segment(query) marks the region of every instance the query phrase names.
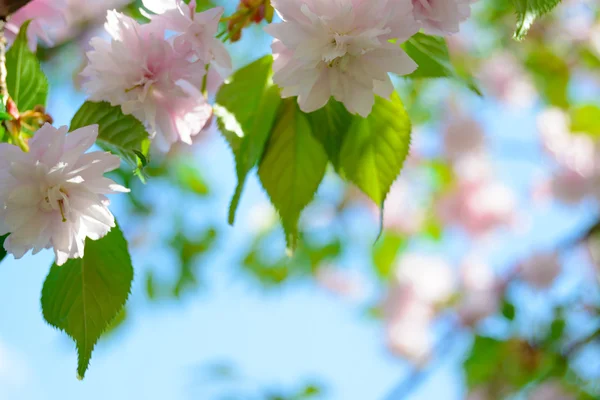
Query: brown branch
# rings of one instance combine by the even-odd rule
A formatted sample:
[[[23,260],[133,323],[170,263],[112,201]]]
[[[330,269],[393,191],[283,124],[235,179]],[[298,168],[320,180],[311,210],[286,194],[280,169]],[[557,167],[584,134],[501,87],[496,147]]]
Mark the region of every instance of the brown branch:
[[[32,0],[0,0],[0,17],[7,17],[15,12],[22,7],[29,3]]]
[[[0,17],[0,99],[5,107],[6,106],[8,99],[7,77],[6,58],[6,52],[7,42],[5,34],[5,29],[8,17]]]

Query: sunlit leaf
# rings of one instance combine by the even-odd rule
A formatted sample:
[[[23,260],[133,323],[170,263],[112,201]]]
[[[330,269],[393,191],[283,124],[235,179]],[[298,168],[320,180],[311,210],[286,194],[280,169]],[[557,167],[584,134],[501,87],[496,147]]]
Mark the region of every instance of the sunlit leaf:
[[[517,40],[523,40],[529,29],[535,20],[544,14],[550,11],[560,3],[560,0],[512,0],[517,14],[517,23],[514,38]]]
[[[339,167],[339,154],[341,150],[343,142],[350,127],[353,121],[353,115],[349,113],[343,104],[331,98],[326,106],[314,112],[307,114],[308,120],[311,126],[313,135],[319,140],[327,152],[329,159],[336,169]]]
[[[247,175],[259,161],[262,155],[274,122],[276,113],[281,101],[279,90],[272,82],[272,56],[266,56],[233,73],[232,77],[222,86],[217,94],[214,110],[221,130],[230,144],[235,156],[236,170],[238,181],[236,189],[231,201],[229,216],[229,223],[233,224]]]
[[[481,92],[470,77],[466,78],[460,75],[451,63],[449,52],[445,39],[442,37],[426,35],[422,33],[417,33],[406,42],[402,46],[410,57],[418,64],[418,68],[411,74],[407,77],[414,78],[453,78],[463,83],[476,94],[481,95]]]
[[[8,74],[6,81],[9,95],[15,102],[20,112],[31,110],[37,105],[45,106],[48,94],[48,81],[35,54],[29,48],[27,32],[30,22],[29,20],[22,25],[15,41],[9,50],[6,55],[6,66]]]
[[[133,116],[123,114],[120,107],[116,106],[112,106],[106,102],[93,102],[87,101],[82,105],[73,118],[71,122],[70,131],[86,126],[95,124],[99,124],[99,132],[97,144],[106,150],[117,154],[136,168],[140,169],[144,167],[148,160],[150,145],[150,140],[147,132],[142,123]]]
[[[366,118],[355,117],[352,125],[344,142],[340,155],[340,166],[348,179],[355,184],[377,204],[381,207],[393,183],[399,174],[409,151],[411,136],[411,124],[408,116],[398,95],[395,92],[389,100],[377,97],[372,113]]]
[[[298,233],[298,222],[301,212],[311,201],[323,178],[326,170],[328,159],[322,145],[313,137],[306,115],[299,110],[295,99],[287,99],[283,103],[263,157],[260,163],[258,172],[262,184],[281,218],[286,235],[286,240],[290,249],[295,249]]]
[[[133,269],[127,246],[127,242],[119,228],[115,227],[103,238],[96,241],[86,240],[84,257],[80,259],[71,259],[61,266],[53,265],[43,286],[41,301],[43,316],[49,324],[67,333],[76,342],[78,353],[78,361],[77,374],[82,380],[89,365],[93,349],[99,338],[120,312],[129,295],[133,278]]]
[[[600,138],[600,106],[590,104],[576,107],[570,111],[571,123],[571,131],[585,133],[595,138]]]

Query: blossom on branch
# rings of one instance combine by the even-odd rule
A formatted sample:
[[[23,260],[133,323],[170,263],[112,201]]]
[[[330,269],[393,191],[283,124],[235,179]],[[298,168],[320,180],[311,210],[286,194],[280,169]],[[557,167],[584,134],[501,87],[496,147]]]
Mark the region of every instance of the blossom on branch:
[[[188,144],[192,144],[192,138],[202,130],[211,116],[212,110],[200,90],[205,72],[205,65],[200,61],[191,61],[177,53],[170,42],[164,39],[164,28],[151,24],[141,25],[134,20],[118,12],[110,11],[107,17],[106,29],[113,39],[109,42],[97,37],[92,39],[90,43],[93,49],[87,53],[89,63],[82,73],[83,77],[87,79],[83,86],[89,94],[92,101],[107,101],[114,105],[119,105],[125,114],[132,114],[146,125],[152,136],[159,133],[159,145],[170,145],[179,140]]]
[[[425,33],[442,36],[458,33],[460,24],[471,16],[470,4],[477,0],[412,0],[414,16],[416,20],[420,23]]]
[[[86,237],[95,241],[106,235],[115,225],[115,220],[108,208],[109,201],[105,195],[129,190],[102,175],[117,168],[121,165],[119,157],[100,151],[85,153],[94,143],[98,135],[97,125],[84,127],[67,135],[67,126],[57,129],[47,124],[40,128],[29,142],[30,152],[25,153],[16,146],[4,143],[0,145],[0,235],[10,234],[3,243],[6,251],[19,258],[32,249],[34,254],[45,248],[54,247],[57,265],[62,265],[70,258],[83,258]]]
[[[412,6],[409,0],[347,0],[333,1],[311,0],[274,0],[273,5],[284,22],[269,25],[264,29],[275,38],[272,46],[274,57],[274,72],[273,81],[282,88],[282,97],[298,96],[299,107],[306,112],[314,111],[324,106],[332,96],[344,104],[349,111],[365,117],[370,113],[374,103],[373,93],[388,99],[394,89],[388,73],[405,75],[414,71],[418,65],[398,46],[418,31],[418,27],[412,15]],[[397,43],[390,43],[393,38]]]
[[[223,43],[215,37],[220,19],[224,11],[223,7],[216,7],[200,13],[196,13],[196,1],[192,0],[188,5],[180,0],[144,0],[144,6],[158,15],[152,17],[153,24],[159,24],[165,29],[179,34],[174,39],[174,47],[180,54],[192,56],[216,69],[224,79],[232,73],[232,60]]]

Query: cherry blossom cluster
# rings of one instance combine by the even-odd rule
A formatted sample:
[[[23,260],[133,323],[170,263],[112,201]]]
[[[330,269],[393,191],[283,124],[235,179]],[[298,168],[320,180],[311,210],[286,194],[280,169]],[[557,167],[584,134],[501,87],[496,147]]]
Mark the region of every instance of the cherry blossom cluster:
[[[221,42],[215,36],[223,9],[216,8],[197,14],[195,1],[186,4],[179,0],[166,1],[146,0],[143,5],[154,13],[150,23],[142,24],[116,11],[109,11],[105,28],[110,36],[109,42],[97,36],[90,41],[92,50],[87,53],[88,64],[81,75],[85,78],[84,88],[92,101],[107,101],[116,106],[120,106],[124,114],[131,114],[143,122],[159,147],[165,149],[177,141],[192,144],[192,138],[202,130],[212,115],[212,110],[202,92],[206,84],[205,76],[208,67],[215,68],[223,78],[231,72],[231,58]],[[177,33],[167,39],[167,32]]]
[[[374,104],[374,94],[388,99],[394,89],[389,73],[408,75],[416,69],[417,65],[399,46],[422,28],[429,33],[444,35],[458,32],[458,25],[470,15],[470,0],[346,0],[334,1],[312,0],[273,0],[272,3],[283,22],[267,26],[266,31],[275,38],[272,47],[274,58],[274,82],[282,88],[282,97],[297,97],[301,109],[306,112],[312,112],[324,106],[332,96],[344,104],[349,111],[365,117],[369,115]]]
[[[81,128],[67,135],[67,126],[57,129],[46,123],[29,142],[29,152],[23,152],[19,147],[4,143],[0,144],[0,235],[9,234],[4,243],[5,250],[19,258],[31,249],[34,254],[44,249],[54,247],[57,265],[62,265],[70,258],[83,257],[86,238],[96,240],[106,235],[115,225],[114,217],[108,209],[109,201],[106,194],[127,192],[127,189],[102,175],[119,167],[121,158],[102,151],[85,153],[96,141],[98,134],[97,125]]]

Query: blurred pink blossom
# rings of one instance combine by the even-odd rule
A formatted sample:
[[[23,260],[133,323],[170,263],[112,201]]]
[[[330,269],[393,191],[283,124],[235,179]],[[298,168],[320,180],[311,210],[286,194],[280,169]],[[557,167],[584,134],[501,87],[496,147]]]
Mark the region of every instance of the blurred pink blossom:
[[[538,289],[544,289],[550,287],[560,273],[562,266],[558,254],[554,252],[548,253],[540,253],[532,256],[520,264],[519,269],[520,277],[528,284]]]
[[[478,152],[483,150],[484,142],[483,128],[477,121],[470,116],[458,112],[444,122],[444,126],[443,145],[445,154],[451,160],[455,160],[463,156],[468,153]]]
[[[536,90],[530,78],[523,69],[518,60],[511,53],[505,52],[498,52],[487,58],[480,66],[478,77],[485,91],[511,107],[520,108],[528,108],[532,106],[537,96]]]
[[[399,314],[392,320],[386,321],[385,327],[386,331],[386,343],[391,352],[412,362],[417,365],[424,365],[428,360],[432,351],[433,345],[432,320],[434,315],[433,310],[430,306],[417,301],[411,301],[404,304]]]
[[[355,301],[361,300],[366,293],[366,289],[364,279],[354,271],[347,270],[328,265],[324,265],[318,268],[315,279],[316,277],[317,284],[332,293],[344,298]]]
[[[264,30],[275,38],[272,46],[274,58],[274,82],[281,87],[283,97],[298,96],[299,107],[306,112],[314,111],[324,106],[332,96],[344,104],[349,111],[366,117],[370,113],[374,103],[374,93],[388,99],[394,89],[388,73],[406,75],[415,70],[417,65],[398,45],[417,32],[418,27],[412,15],[412,6],[410,0],[274,0],[272,3],[283,22],[269,25]],[[390,39],[396,39],[397,43],[390,43]]]
[[[471,13],[470,6],[475,0],[412,0],[413,7],[413,11],[415,18],[421,25],[424,32],[428,34],[443,36],[460,32],[459,31],[460,24],[470,17]]]
[[[531,391],[529,395],[528,400],[575,400],[576,397],[572,395],[566,393],[559,381],[548,381],[542,383],[536,387]]]
[[[463,324],[471,326],[491,315],[497,312],[500,306],[500,295],[496,276],[488,264],[473,256],[469,256],[463,262],[461,268],[462,292],[462,296],[457,307],[459,317]]]
[[[414,189],[406,179],[400,177],[393,184],[385,200],[383,214],[383,223],[385,229],[400,233],[409,235],[417,233],[423,225],[426,216],[425,214],[426,210],[414,195]],[[377,206],[372,205],[373,212],[377,215],[381,212]]]
[[[52,36],[55,31],[62,28],[66,24],[64,12],[66,5],[66,0],[34,0],[25,6],[12,15],[6,26],[6,35],[9,42],[13,42],[21,26],[26,20],[32,20],[28,30],[29,47],[34,51],[37,47],[38,39],[42,40],[50,47],[53,43]]]
[[[439,201],[437,209],[440,217],[445,223],[463,227],[468,233],[476,237],[487,234],[497,227],[512,225],[515,221],[516,209],[516,200],[513,192],[508,186],[490,179],[459,181],[453,189]]]
[[[456,292],[456,281],[452,267],[444,260],[440,257],[416,253],[408,253],[402,255],[397,265],[395,277],[395,283],[400,291],[406,291],[412,293],[421,301],[428,304],[440,304],[446,302]]]

